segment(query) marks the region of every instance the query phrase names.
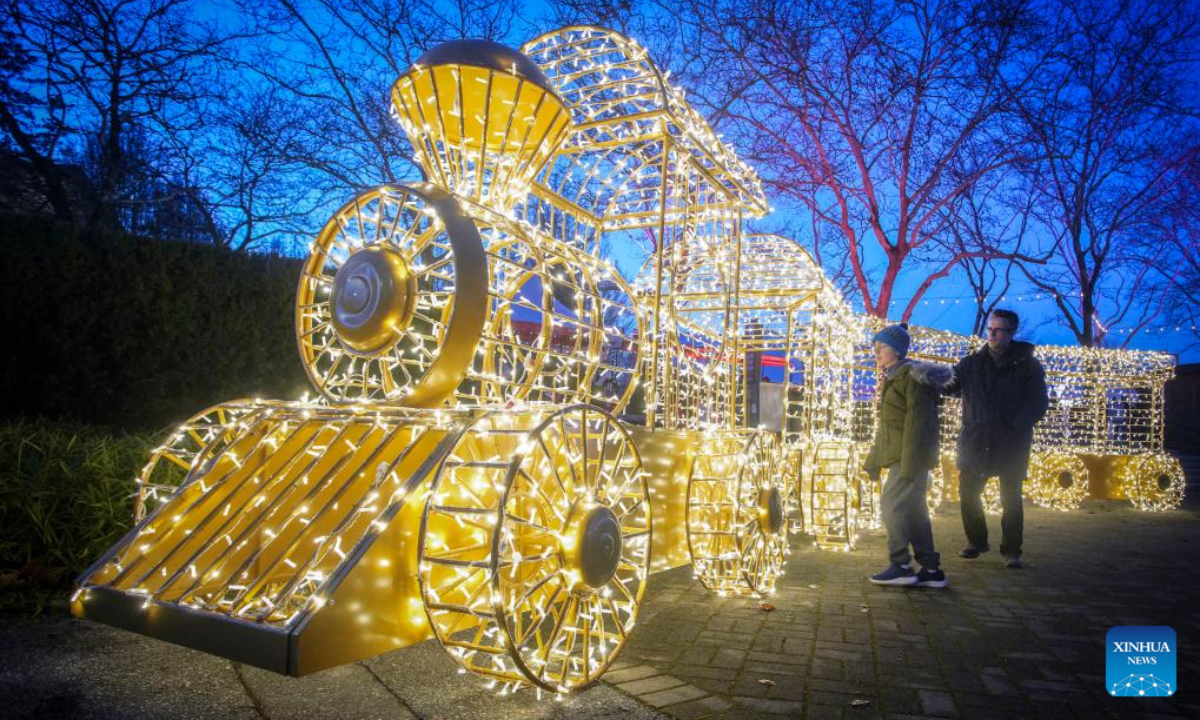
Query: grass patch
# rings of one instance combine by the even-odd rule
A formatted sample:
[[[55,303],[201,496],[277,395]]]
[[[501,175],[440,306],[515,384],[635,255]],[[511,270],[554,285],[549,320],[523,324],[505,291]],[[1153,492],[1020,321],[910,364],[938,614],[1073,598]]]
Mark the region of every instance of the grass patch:
[[[73,580],[131,527],[135,479],[155,444],[154,436],[121,434],[81,425],[43,420],[18,420],[0,423],[0,569],[0,608],[25,612],[40,612],[47,607],[63,608]]]

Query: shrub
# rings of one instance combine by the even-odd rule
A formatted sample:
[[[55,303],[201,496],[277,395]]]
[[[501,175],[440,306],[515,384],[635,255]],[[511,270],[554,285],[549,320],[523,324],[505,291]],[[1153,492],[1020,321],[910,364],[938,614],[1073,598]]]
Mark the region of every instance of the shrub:
[[[143,435],[115,435],[83,426],[41,420],[0,423],[0,563],[0,590],[4,591],[6,605],[28,606],[32,602],[40,605],[48,596],[63,594],[73,580],[131,527],[135,479],[158,439]]]
[[[293,301],[301,263],[293,258],[237,253],[213,246],[146,239],[108,233],[86,232],[39,217],[0,214],[0,260],[7,273],[0,287],[0,320],[6,351],[0,354],[0,389],[4,416],[68,419],[132,431],[153,431],[172,425],[217,402],[250,395],[293,399],[310,388],[297,353],[293,332]]]

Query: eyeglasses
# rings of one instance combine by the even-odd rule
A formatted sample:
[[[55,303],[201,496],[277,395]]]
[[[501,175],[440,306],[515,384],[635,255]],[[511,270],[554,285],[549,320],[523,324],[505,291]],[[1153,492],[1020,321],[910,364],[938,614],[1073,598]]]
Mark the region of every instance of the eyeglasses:
[[[1011,334],[1013,331],[1013,329],[1008,327],[1000,327],[998,326],[994,327],[990,326],[986,328],[988,335],[993,334],[1006,333]]]

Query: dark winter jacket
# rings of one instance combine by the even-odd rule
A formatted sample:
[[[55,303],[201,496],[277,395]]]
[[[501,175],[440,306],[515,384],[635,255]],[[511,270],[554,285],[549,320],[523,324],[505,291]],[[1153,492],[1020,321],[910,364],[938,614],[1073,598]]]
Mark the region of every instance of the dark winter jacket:
[[[962,423],[958,446],[958,466],[960,470],[990,476],[1005,474],[1027,475],[1034,426],[1045,414],[1049,404],[1044,368],[1034,355],[1035,345],[1015,340],[998,364],[986,346],[962,359],[954,368],[954,378],[944,387],[944,393],[962,397]]]
[[[882,469],[900,463],[900,478],[912,479],[933,467],[940,459],[939,432],[939,403],[941,388],[952,376],[948,366],[919,362],[906,362],[883,381],[880,389],[875,439],[864,465],[873,477]]]

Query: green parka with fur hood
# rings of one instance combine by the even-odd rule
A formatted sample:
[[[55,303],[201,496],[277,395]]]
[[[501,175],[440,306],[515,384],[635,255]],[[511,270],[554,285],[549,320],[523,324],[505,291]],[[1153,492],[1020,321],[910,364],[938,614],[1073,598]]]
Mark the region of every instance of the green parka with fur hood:
[[[940,441],[939,405],[942,386],[950,380],[952,372],[950,366],[914,361],[902,361],[902,366],[883,379],[879,394],[879,403],[874,441],[865,463],[866,469],[874,478],[882,469],[900,463],[900,478],[912,479],[934,467],[940,458]]]

